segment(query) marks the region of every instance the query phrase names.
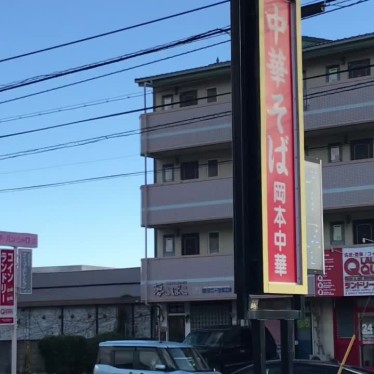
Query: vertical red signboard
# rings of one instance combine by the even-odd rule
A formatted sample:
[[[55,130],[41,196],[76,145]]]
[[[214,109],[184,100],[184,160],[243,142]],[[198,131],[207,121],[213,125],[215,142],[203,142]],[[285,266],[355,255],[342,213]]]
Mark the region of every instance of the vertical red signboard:
[[[306,246],[304,214],[304,170],[302,166],[304,160],[303,149],[303,134],[301,98],[301,64],[300,3],[287,0],[262,0],[260,4],[260,46],[261,110],[262,153],[263,225],[264,291],[270,293],[307,294],[306,253]]]
[[[0,249],[0,325],[10,325],[14,324],[15,314],[15,251],[11,249]]]

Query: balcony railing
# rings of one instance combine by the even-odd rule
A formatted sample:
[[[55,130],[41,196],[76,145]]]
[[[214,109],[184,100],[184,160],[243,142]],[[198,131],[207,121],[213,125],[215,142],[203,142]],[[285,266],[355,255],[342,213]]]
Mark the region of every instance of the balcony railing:
[[[141,155],[151,155],[159,152],[184,149],[201,146],[228,143],[232,141],[231,120],[231,102],[200,106],[190,106],[186,108],[156,112],[141,115]]]
[[[374,206],[374,159],[351,161],[347,163],[334,163],[323,166],[323,202],[324,210],[369,206]]]
[[[358,78],[347,81],[321,86],[307,90],[304,96],[304,114],[305,130],[315,130],[339,126],[370,122],[374,122],[374,91],[372,85],[372,79],[364,78]]]
[[[232,178],[221,178],[205,180],[188,181],[172,184],[142,186],[142,226],[154,227],[172,223],[179,223],[203,221],[232,219],[233,215],[233,193]]]

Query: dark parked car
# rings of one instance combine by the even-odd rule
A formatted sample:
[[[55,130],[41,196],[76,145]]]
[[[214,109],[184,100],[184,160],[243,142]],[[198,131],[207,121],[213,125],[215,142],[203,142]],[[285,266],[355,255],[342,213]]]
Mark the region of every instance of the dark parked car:
[[[194,330],[185,338],[184,342],[193,346],[199,351],[208,363],[211,368],[221,372],[224,374],[228,374],[245,366],[253,362],[252,351],[252,336],[250,327],[246,326],[221,326],[219,327],[211,327],[202,329]],[[266,328],[266,357],[268,360],[278,358],[276,344],[274,339],[270,332]]]
[[[316,360],[299,360],[295,359],[293,363],[294,363],[294,374],[337,374],[339,369],[339,363],[332,362],[328,362]],[[276,360],[274,361],[268,361],[266,364],[266,374],[281,374],[281,360]],[[365,369],[352,367],[344,364],[344,369],[342,370],[342,374],[363,374],[372,373],[374,372]],[[249,365],[237,371],[232,374],[254,374],[254,369],[253,365]]]

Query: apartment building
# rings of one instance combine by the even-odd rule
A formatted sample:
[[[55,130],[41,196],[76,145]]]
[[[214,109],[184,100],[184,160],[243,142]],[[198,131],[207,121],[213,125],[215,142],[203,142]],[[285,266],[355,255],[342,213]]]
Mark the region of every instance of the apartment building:
[[[154,181],[142,186],[142,226],[155,230],[154,258],[142,259],[142,300],[159,306],[160,333],[167,339],[181,340],[190,330],[201,326],[232,323],[236,323],[233,256],[233,197],[230,62],[223,62],[193,69],[137,79],[137,85],[152,88],[154,112],[141,115],[141,155],[154,161]],[[374,92],[373,87],[374,33],[336,41],[312,38],[303,38],[305,142],[307,157],[323,163],[324,243],[326,254],[326,276],[319,275],[310,283],[316,295],[308,298],[306,319],[298,323],[298,339],[305,355],[312,354],[341,359],[353,333],[357,336],[349,362],[373,367],[374,347],[374,328],[374,302],[369,298],[374,289],[374,171],[373,150]],[[287,307],[283,298],[265,298],[260,302],[273,307]],[[357,263],[366,265],[363,274],[359,274]],[[347,278],[344,262],[348,257],[351,261],[346,267],[351,278]],[[336,253],[340,254],[335,267],[331,259],[336,258]]]
[[[313,301],[315,319],[320,321],[315,326],[319,336],[314,340],[320,344],[319,353],[326,353],[341,361],[351,338],[355,334],[356,338],[348,360],[352,363],[370,367],[374,367],[374,303],[371,297],[374,292],[374,168],[373,149],[374,127],[374,91],[373,87],[374,63],[374,33],[336,41],[327,41],[321,44],[304,48],[303,54],[304,64],[304,107],[306,155],[323,162],[323,196],[326,275],[317,277],[316,296]]]

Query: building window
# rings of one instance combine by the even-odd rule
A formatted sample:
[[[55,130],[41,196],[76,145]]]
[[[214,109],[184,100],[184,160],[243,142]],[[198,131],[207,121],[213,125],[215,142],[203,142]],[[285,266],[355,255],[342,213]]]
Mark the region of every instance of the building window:
[[[369,76],[371,74],[370,69],[370,59],[365,59],[361,60],[358,60],[349,62],[348,65],[349,74],[349,78],[356,78],[365,76]]]
[[[193,105],[197,105],[197,90],[189,90],[191,91],[186,91],[181,93],[180,96],[180,107],[184,107]]]
[[[209,235],[209,253],[218,253],[219,251],[219,232],[210,232]]]
[[[198,255],[199,253],[199,234],[197,233],[192,233],[190,234],[186,234],[182,235],[182,254],[183,256],[190,255]]]
[[[331,241],[330,239],[331,244],[336,245],[340,245],[345,243],[344,223],[342,222],[334,222],[332,223],[331,224],[330,229]]]
[[[172,164],[166,164],[164,165],[163,166],[163,182],[170,182],[174,181],[174,165]]]
[[[184,180],[195,179],[199,178],[199,166],[198,161],[193,161],[191,162],[182,162],[181,165],[181,179]]]
[[[371,158],[373,157],[373,140],[371,139],[359,139],[361,140],[352,141],[351,144],[351,160],[355,160]]]
[[[342,148],[341,144],[333,144],[329,145],[329,162],[331,163],[338,162],[342,161]]]
[[[208,160],[208,177],[214,177],[218,176],[218,161],[216,160]]]
[[[164,235],[163,240],[163,250],[164,256],[174,256],[175,254],[175,236],[173,235]]]
[[[371,220],[357,220],[353,222],[354,238],[354,244],[362,244],[366,241],[362,240],[367,238],[370,243],[374,240],[373,232],[374,228],[374,219],[369,219]]]
[[[162,105],[163,105],[162,109],[165,110],[169,110],[173,108],[173,95],[165,95],[163,96],[162,97]]]
[[[208,88],[207,91],[207,103],[216,102],[217,102],[217,89],[215,88]]]
[[[334,82],[339,81],[340,77],[340,69],[339,65],[331,65],[326,68],[326,82]]]

